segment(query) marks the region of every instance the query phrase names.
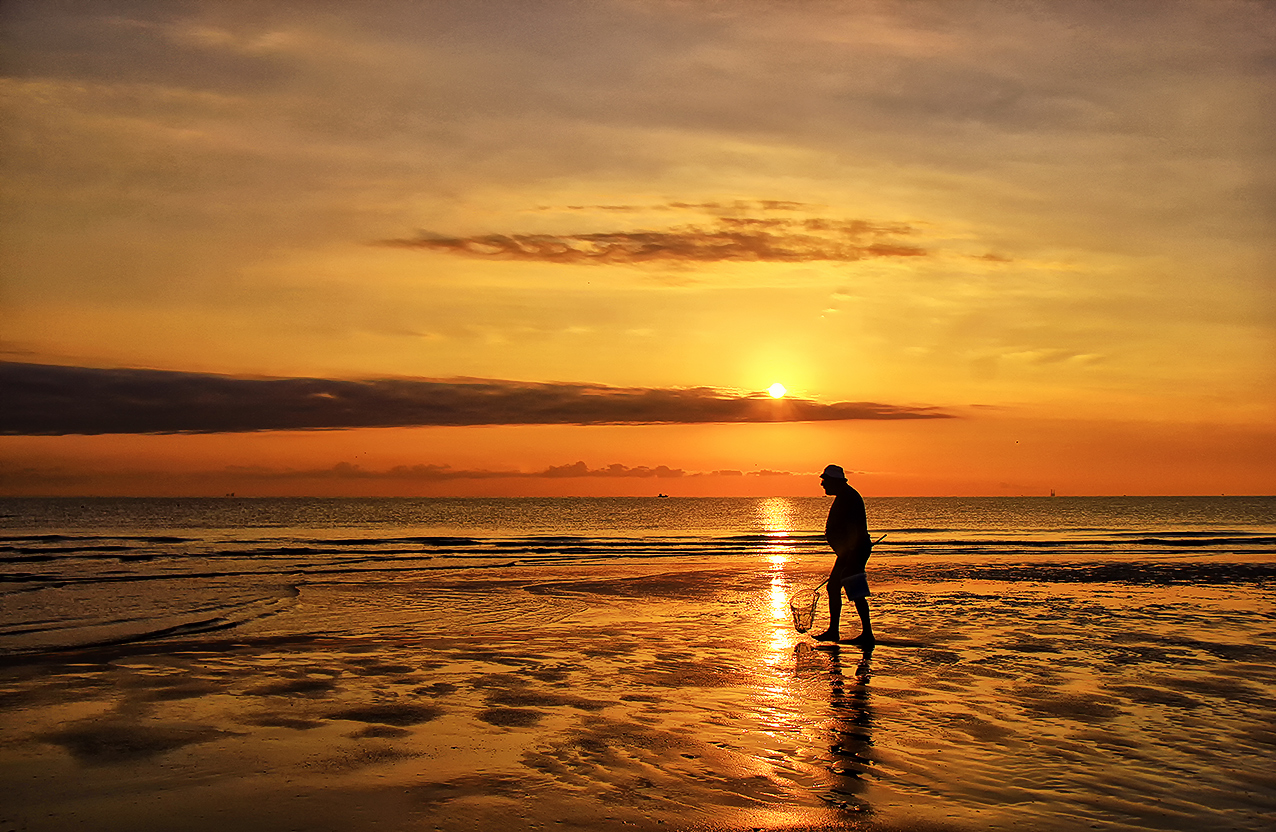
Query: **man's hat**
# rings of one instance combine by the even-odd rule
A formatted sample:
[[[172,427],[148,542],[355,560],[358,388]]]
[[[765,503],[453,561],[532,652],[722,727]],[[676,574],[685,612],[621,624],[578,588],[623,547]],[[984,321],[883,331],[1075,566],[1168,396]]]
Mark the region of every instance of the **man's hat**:
[[[845,480],[846,478],[843,468],[837,465],[829,464],[824,470],[821,475],[821,479],[840,480]]]

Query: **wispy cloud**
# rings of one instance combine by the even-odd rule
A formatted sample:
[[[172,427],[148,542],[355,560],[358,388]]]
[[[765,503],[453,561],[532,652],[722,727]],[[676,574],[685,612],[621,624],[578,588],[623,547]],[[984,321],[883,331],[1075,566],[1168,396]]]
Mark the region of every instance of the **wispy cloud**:
[[[404,426],[568,424],[671,424],[916,419],[950,418],[951,414],[935,407],[862,402],[822,403],[802,398],[771,399],[763,394],[745,394],[711,388],[631,388],[579,383],[540,383],[487,379],[449,379],[387,378],[356,380],[305,378],[251,378],[158,370],[108,369],[0,362],[0,391],[6,404],[0,411],[0,435],[235,432]]]
[[[628,213],[651,211],[682,211],[705,212],[717,215],[737,214],[742,212],[765,211],[807,211],[826,206],[788,200],[760,199],[758,200],[739,200],[700,202],[670,201],[653,204],[602,204],[554,206],[540,206],[534,210],[545,212],[593,212],[602,211]]]
[[[382,469],[368,468],[345,461],[324,467],[307,468],[231,465],[216,469],[172,470],[149,468],[117,468],[98,470],[90,466],[64,466],[8,464],[0,460],[0,488],[19,492],[31,489],[74,487],[86,484],[114,486],[136,484],[153,486],[157,484],[211,487],[215,491],[219,488],[242,488],[257,484],[315,482],[383,482],[407,484],[422,484],[506,480],[565,480],[598,479],[663,480],[764,479],[799,476],[813,477],[815,472],[791,472],[765,469],[747,472],[735,470],[693,471],[661,465],[651,466],[628,466],[618,463],[592,468],[583,461],[533,470],[473,468],[459,468],[446,464],[398,465]]]
[[[630,478],[647,479],[651,478],[666,479],[705,475],[663,465],[653,466],[627,466],[617,463],[598,468],[590,468],[583,460],[578,462],[529,471],[506,469],[464,469],[445,464],[398,465],[385,469],[368,469],[352,463],[342,462],[326,468],[314,469],[273,469],[261,467],[234,466],[215,473],[222,475],[232,475],[247,480],[304,479],[387,480],[422,481],[433,482],[459,480],[520,479]]]
[[[564,234],[534,233],[496,233],[467,236],[450,236],[422,231],[414,238],[381,240],[377,245],[417,249],[480,258],[537,261],[570,264],[633,264],[677,262],[696,263],[730,261],[783,262],[830,261],[850,262],[872,258],[928,256],[929,251],[896,238],[916,232],[907,224],[838,219],[725,216],[700,224],[688,224],[660,230],[634,230]],[[763,200],[756,204],[763,210],[791,210],[799,204]],[[657,207],[719,209],[718,203],[695,204],[671,203]],[[597,210],[616,211],[638,210],[635,206],[593,206]],[[568,206],[573,211],[587,206]]]

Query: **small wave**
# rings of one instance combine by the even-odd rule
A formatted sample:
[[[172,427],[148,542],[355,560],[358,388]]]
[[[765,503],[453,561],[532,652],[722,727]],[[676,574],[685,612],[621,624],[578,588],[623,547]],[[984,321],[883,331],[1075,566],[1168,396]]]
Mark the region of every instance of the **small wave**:
[[[873,530],[876,533],[916,533],[921,534],[944,533],[957,533],[959,529],[949,528],[911,527],[891,527],[889,528],[881,528]]]
[[[1264,584],[1276,578],[1276,563],[1235,563],[1130,561],[1065,564],[1054,562],[1048,564],[1030,563],[1003,565],[984,564],[953,566],[934,565],[916,566],[892,566],[882,569],[880,574],[899,579],[923,580],[928,582],[984,580],[988,581],[1070,583],[1112,583],[1149,586],[1192,585]]]
[[[131,597],[126,603],[105,587],[76,587],[68,589],[49,589],[40,597],[23,599],[25,606],[46,611],[44,616],[29,616],[21,623],[0,629],[0,654],[16,654],[48,650],[125,644],[229,629],[283,612],[293,606],[299,593],[295,584],[250,588],[228,585],[218,588],[194,582],[182,591],[169,591],[156,595]]]
[[[1206,537],[1174,538],[1166,536],[1134,538],[1134,541],[1143,544],[1181,547],[1196,546],[1219,546],[1243,544],[1248,545],[1276,545],[1276,537],[1243,536],[1239,537]]]
[[[64,542],[104,540],[106,539],[150,543],[190,543],[197,542],[196,538],[164,536],[135,536],[113,535],[108,536],[96,535],[68,535],[46,534],[44,535],[18,535],[0,536],[0,542]]]
[[[138,548],[134,546],[111,544],[98,544],[94,545],[31,548],[27,547],[14,547],[9,550],[25,554],[38,553],[72,555],[87,552],[99,552],[128,551]]]
[[[774,542],[778,540],[815,540],[824,541],[823,533],[814,532],[786,531],[784,532],[755,533],[732,535],[710,538],[714,540],[748,543],[763,543]]]
[[[592,541],[588,538],[574,537],[570,538],[564,537],[537,537],[531,538],[495,539],[487,541],[486,545],[498,548],[510,548],[551,546],[557,544],[573,543],[578,544]],[[596,538],[591,542],[597,542]]]
[[[1158,530],[1151,533],[1158,537],[1173,538],[1210,537],[1222,535],[1228,536],[1247,537],[1254,536],[1254,533],[1247,532],[1235,529],[1205,529],[1203,530]],[[1149,534],[1149,530],[1135,531],[1108,531],[1115,537],[1136,537]]]
[[[80,540],[101,539],[97,537],[81,537],[51,534],[49,535],[29,535],[7,536],[0,536],[0,541],[7,542],[30,541],[57,542],[71,540]]]
[[[330,545],[379,546],[389,544],[416,544],[434,546],[452,546],[478,545],[480,541],[476,538],[462,537],[449,537],[427,536],[425,537],[376,537],[354,538],[320,538],[313,541],[318,544]]]

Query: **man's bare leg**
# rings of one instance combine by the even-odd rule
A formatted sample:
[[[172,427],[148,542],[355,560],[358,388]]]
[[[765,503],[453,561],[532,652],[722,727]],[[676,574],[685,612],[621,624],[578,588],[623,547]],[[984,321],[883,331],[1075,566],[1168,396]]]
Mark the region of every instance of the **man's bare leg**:
[[[860,635],[850,640],[851,643],[862,644],[871,644],[875,642],[870,620],[869,606],[866,598],[856,598],[854,601],[861,623],[861,631]]]
[[[827,642],[836,642],[840,640],[839,628],[840,614],[842,607],[840,581],[835,585],[834,580],[830,579],[828,586],[828,602],[830,625],[826,631],[813,637],[816,641]]]

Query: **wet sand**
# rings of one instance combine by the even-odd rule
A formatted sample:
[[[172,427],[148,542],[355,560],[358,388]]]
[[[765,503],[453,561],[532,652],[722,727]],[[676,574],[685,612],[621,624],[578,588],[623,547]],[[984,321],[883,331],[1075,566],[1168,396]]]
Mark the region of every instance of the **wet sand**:
[[[1266,571],[1240,564],[1212,583],[1179,583],[1151,568],[1038,571],[1039,581],[1007,564],[938,569],[903,557],[870,572],[879,644],[868,654],[853,646],[819,646],[790,627],[786,598],[799,585],[818,583],[817,564],[742,559],[662,566],[586,580],[542,574],[534,581],[306,585],[291,612],[225,634],[6,659],[0,667],[0,830],[182,830],[847,829],[1269,829],[1276,812],[1276,648],[1276,615]]]

